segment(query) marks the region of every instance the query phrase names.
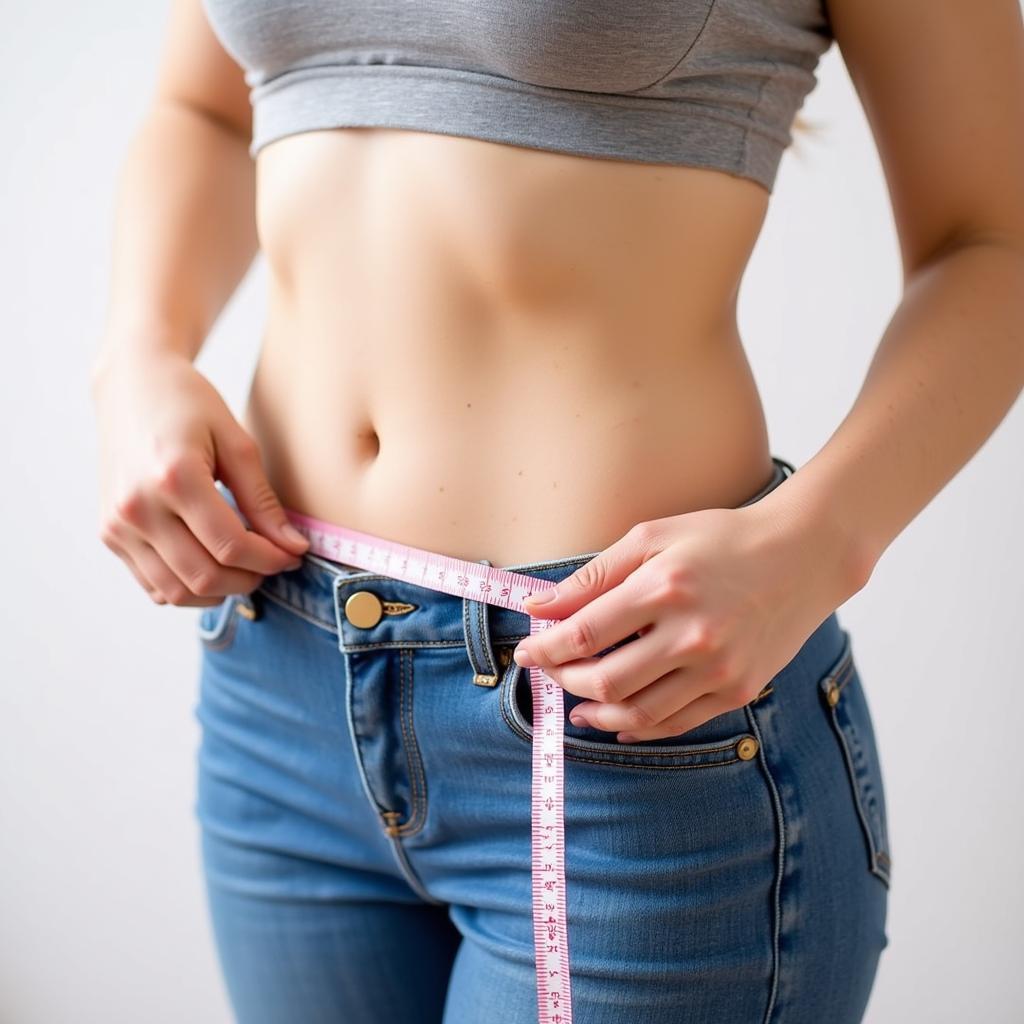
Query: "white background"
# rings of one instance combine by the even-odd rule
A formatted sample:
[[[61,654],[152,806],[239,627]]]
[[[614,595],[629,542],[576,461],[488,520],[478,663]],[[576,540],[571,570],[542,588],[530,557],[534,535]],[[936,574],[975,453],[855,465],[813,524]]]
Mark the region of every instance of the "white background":
[[[104,314],[115,179],[128,140],[149,99],[163,28],[164,6],[104,0],[84,5],[5,4],[0,47],[0,332],[0,573],[0,1023],[5,1024],[226,1024],[230,1019],[205,919],[193,810],[197,653],[193,610],[155,606],[98,538],[95,443],[86,377]],[[869,585],[839,611],[851,633],[876,724],[888,794],[894,869],[886,948],[866,1018],[868,1024],[1024,1021],[1024,900],[1021,883],[1024,684],[1022,551],[1024,403],[1019,402],[981,451],[886,551]],[[765,228],[742,289],[740,325],[766,405],[773,451],[800,466],[824,444],[852,402],[882,331],[900,299],[899,261],[884,183],[871,136],[836,46],[820,65],[820,84],[803,109],[824,131],[785,155]],[[263,316],[263,267],[258,263],[213,332],[198,362],[239,413],[248,384]]]

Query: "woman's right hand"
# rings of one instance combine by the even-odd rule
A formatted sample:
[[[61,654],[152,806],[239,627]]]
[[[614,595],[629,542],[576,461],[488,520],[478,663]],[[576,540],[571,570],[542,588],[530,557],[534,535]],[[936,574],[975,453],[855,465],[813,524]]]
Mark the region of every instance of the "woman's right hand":
[[[99,538],[122,559],[156,604],[203,606],[219,604],[229,594],[251,592],[265,576],[296,567],[310,542],[292,527],[266,477],[256,442],[241,426],[215,388],[183,354],[151,351],[144,353],[121,353],[92,375],[91,392],[97,413],[101,478]],[[226,483],[251,528],[245,525],[214,485],[217,478]]]

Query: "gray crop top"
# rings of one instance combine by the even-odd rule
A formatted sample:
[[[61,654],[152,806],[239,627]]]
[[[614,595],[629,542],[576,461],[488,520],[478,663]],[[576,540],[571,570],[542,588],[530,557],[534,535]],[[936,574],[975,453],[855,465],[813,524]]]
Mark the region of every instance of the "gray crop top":
[[[493,0],[203,0],[209,22],[225,49],[243,67],[253,109],[252,157],[270,142],[290,134],[347,126],[383,126],[470,137],[501,143],[608,158],[709,167],[753,179],[772,191],[782,153],[791,141],[791,121],[816,82],[817,63],[833,41],[824,0]]]

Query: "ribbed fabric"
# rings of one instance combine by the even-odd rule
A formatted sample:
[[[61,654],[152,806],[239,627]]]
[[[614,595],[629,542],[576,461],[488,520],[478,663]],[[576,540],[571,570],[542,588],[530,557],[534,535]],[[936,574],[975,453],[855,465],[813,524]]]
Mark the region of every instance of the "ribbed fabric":
[[[271,142],[291,134],[350,126],[403,128],[596,157],[708,167],[752,179],[772,191],[782,154],[791,141],[791,121],[816,82],[816,65],[833,41],[823,0],[647,0],[633,4],[603,0],[431,0],[414,4],[397,0],[366,0],[338,5],[322,0],[203,0],[211,23],[223,46],[244,69],[253,108],[252,156]]]

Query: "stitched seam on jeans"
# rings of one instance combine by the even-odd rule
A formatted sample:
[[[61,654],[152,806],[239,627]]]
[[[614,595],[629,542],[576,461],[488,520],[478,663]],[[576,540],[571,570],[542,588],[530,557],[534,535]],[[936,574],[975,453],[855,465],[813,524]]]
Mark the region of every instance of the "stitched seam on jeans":
[[[409,773],[412,807],[409,821],[398,828],[397,832],[403,836],[418,830],[425,818],[426,802],[426,784],[422,769],[419,750],[412,724],[412,652],[402,650],[399,655],[400,663],[400,718],[406,746],[406,760]],[[407,731],[405,710],[406,698],[406,666],[408,666],[409,689],[409,726]],[[420,784],[421,801],[417,799],[417,780]]]
[[[772,979],[768,1002],[763,1020],[765,1024],[769,1024],[774,1008],[777,995],[781,965],[780,935],[781,929],[781,889],[786,863],[786,823],[781,798],[767,762],[763,734],[757,720],[757,714],[749,704],[743,707],[750,726],[758,741],[758,759],[762,767],[769,785],[778,833],[779,849],[773,886]]]
[[[418,641],[405,639],[354,644],[345,643],[345,651],[364,651],[382,649],[398,649],[426,647],[465,647],[464,641],[459,640],[443,641],[430,641],[426,640]]]
[[[428,892],[409,861],[407,854],[399,838],[392,835],[390,839],[392,850],[404,878],[409,887],[426,902],[437,905],[444,905],[444,901],[436,899]]]
[[[219,651],[228,647],[233,641],[237,627],[237,621],[239,617],[237,610],[237,603],[233,603],[231,608],[225,614],[227,620],[219,633],[214,634],[212,638],[207,638],[203,634],[199,634],[202,645],[208,650]]]
[[[260,593],[279,606],[312,624],[332,634],[337,635],[336,626],[309,613],[285,598],[269,590],[261,589]]]
[[[566,750],[564,757],[568,760],[606,765],[623,768],[635,768],[641,770],[677,770],[720,767],[742,760],[738,757],[722,760],[697,764],[689,764],[667,765],[638,763],[631,761],[622,761],[582,757]]]
[[[473,640],[473,633],[470,621],[470,599],[465,596],[462,601],[462,622],[464,637],[464,642],[466,647],[469,660],[474,673],[481,673],[479,652],[474,649]]]
[[[622,767],[632,767],[644,770],[672,770],[717,767],[733,763],[742,759],[738,757],[691,764],[686,763],[673,765],[653,764],[628,760],[620,760],[615,756],[618,752],[610,748],[606,757],[588,757],[578,748],[573,748],[567,744],[572,741],[570,736],[563,747],[564,759],[583,762]],[[531,741],[529,735],[524,735],[520,723],[511,716],[505,701],[516,700],[511,678],[516,666],[514,662],[510,662],[501,681],[499,700],[499,710],[506,725],[517,737],[529,745]],[[707,753],[713,753],[733,748],[736,743],[729,743],[716,747],[703,749],[694,753],[653,752],[652,754],[635,754],[625,753],[625,757],[687,757]]]
[[[838,690],[842,690],[852,677],[853,673],[853,665],[852,652],[850,652],[844,660],[844,664],[841,669],[837,672],[833,678],[833,682]]]
[[[477,613],[477,629],[481,652],[483,657],[486,660],[489,671],[485,674],[497,675],[497,669],[494,663],[493,653],[485,636],[485,617],[488,613],[486,604],[481,603]]]
[[[656,757],[665,758],[694,757],[706,754],[716,753],[734,748],[745,734],[732,742],[690,750],[676,751],[631,751],[628,744],[624,744],[620,747],[608,747],[608,754],[622,752],[625,756]],[[596,752],[591,748],[574,745],[575,737],[567,736],[564,740],[565,756],[574,756],[575,752],[580,752],[576,759],[585,760],[584,754]],[[514,718],[510,720],[506,708],[502,704],[502,712],[507,722],[514,725],[519,736],[529,743],[531,739],[530,734],[526,733],[522,724]],[[715,761],[714,764],[730,763],[726,761]],[[686,767],[685,765],[669,767]]]
[[[859,782],[845,733],[838,720],[835,706],[829,709],[835,735],[838,736],[844,759],[844,770],[848,776],[858,817],[860,821],[868,852],[869,869],[886,883],[890,881],[889,872],[879,862],[877,854],[879,850],[885,852],[880,840],[876,840],[863,805]]]

